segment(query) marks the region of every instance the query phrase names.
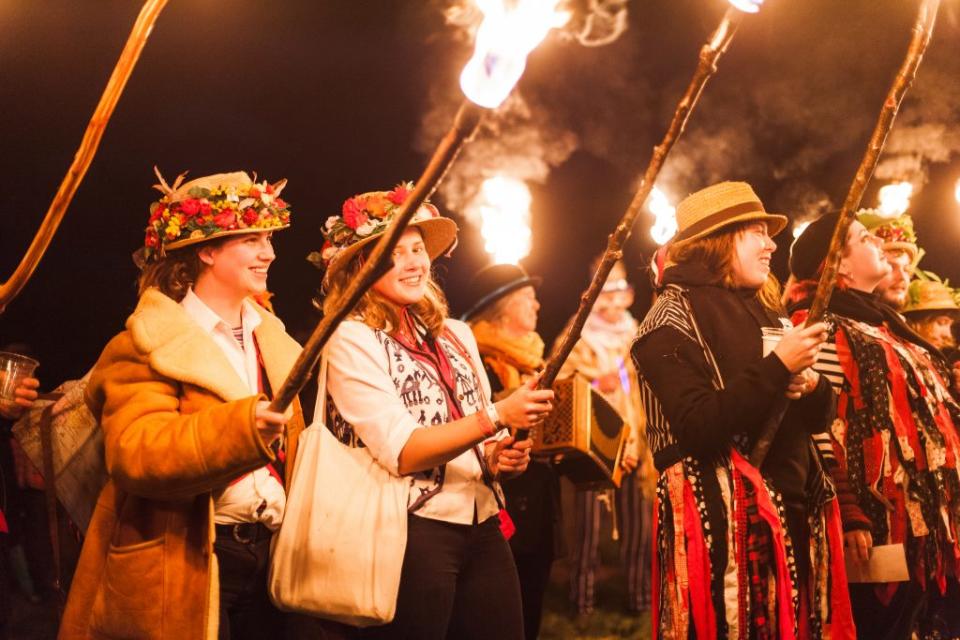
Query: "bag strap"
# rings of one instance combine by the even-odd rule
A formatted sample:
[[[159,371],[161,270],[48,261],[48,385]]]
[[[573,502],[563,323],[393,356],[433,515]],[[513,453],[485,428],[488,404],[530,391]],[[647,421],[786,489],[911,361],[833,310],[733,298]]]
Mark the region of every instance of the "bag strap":
[[[318,377],[318,389],[316,403],[314,410],[313,422],[317,422],[319,418],[320,424],[326,424],[326,403],[328,360],[326,353],[321,354]]]
[[[40,435],[46,509],[54,568],[53,585],[55,596],[53,604],[58,620],[62,616],[65,600],[61,585],[61,558],[59,536],[58,501],[54,460],[52,427],[54,402],[43,408],[40,423]]]

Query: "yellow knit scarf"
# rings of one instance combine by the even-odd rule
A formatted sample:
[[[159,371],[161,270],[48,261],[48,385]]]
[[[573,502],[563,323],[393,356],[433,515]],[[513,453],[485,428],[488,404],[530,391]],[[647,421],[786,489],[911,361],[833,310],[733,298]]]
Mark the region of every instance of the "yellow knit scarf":
[[[472,327],[484,363],[492,369],[505,389],[514,389],[522,383],[521,376],[526,376],[535,372],[543,366],[544,343],[536,331],[519,338],[507,337],[495,325],[482,320]]]

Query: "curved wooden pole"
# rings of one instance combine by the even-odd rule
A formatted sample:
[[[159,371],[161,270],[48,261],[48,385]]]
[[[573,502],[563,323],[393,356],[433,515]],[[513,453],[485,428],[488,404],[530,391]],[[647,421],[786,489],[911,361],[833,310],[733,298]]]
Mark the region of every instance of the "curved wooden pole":
[[[837,274],[850,225],[854,220],[866,187],[873,174],[903,99],[915,79],[916,73],[931,38],[941,0],[922,0],[914,26],[911,41],[905,58],[885,100],[866,150],[844,202],[832,236],[824,266],[806,322],[806,327],[823,319],[836,284]],[[781,407],[765,425],[750,455],[751,463],[758,467],[762,464],[777,434],[782,417],[789,405],[789,401],[783,401]]]
[[[572,322],[558,340],[558,346],[546,364],[538,385],[541,389],[551,388],[560,370],[579,338],[585,323],[613,266],[622,256],[622,247],[629,237],[636,219],[646,202],[669,153],[681,135],[709,79],[716,73],[718,61],[730,44],[744,16],[742,12],[729,7],[719,25],[700,52],[697,69],[677,107],[669,127],[660,144],[655,147],[638,189],[614,232],[609,236],[606,250],[601,259],[591,282],[580,298],[580,304]]]
[[[93,159],[110,118],[157,19],[168,0],[147,0],[141,10],[123,50],[85,132],[79,148],[32,242],[11,277],[0,285],[0,314],[4,311],[9,303],[16,297],[29,280],[50,244],[73,198]]]

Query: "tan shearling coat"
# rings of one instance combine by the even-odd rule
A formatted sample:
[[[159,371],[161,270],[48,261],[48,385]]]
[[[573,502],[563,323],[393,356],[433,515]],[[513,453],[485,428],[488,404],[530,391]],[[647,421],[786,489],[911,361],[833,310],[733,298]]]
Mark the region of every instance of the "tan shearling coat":
[[[87,392],[87,401],[104,429],[106,462],[110,478],[99,498],[89,527],[60,628],[60,639],[216,639],[219,610],[218,568],[213,550],[214,531],[212,491],[273,460],[273,453],[262,441],[255,426],[254,411],[258,397],[252,396],[220,349],[174,300],[151,288],[141,298],[124,331],[110,341],[96,365]],[[279,388],[300,352],[300,346],[286,334],[279,319],[257,307],[264,321],[254,330],[271,387]],[[304,426],[298,403],[288,426],[288,474],[292,470],[297,436]]]

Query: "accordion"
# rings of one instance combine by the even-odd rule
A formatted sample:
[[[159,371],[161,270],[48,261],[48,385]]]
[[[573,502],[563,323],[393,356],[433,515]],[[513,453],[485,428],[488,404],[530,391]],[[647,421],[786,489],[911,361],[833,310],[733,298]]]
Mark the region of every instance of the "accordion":
[[[572,377],[557,381],[553,387],[556,395],[554,411],[533,434],[533,453],[542,456],[549,456],[559,474],[568,477],[577,487],[594,488],[619,487],[622,473],[620,464],[627,435],[623,419],[614,407],[595,390],[588,379],[579,373]]]

